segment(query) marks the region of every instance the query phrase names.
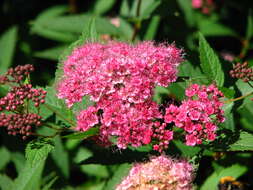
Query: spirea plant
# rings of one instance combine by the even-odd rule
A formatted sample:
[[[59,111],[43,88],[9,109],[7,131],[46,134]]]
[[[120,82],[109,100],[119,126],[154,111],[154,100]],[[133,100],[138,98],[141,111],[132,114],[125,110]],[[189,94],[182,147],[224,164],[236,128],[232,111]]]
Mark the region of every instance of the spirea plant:
[[[64,43],[64,51],[57,55],[57,67],[54,78],[45,86],[36,82],[41,70],[39,65],[17,63],[0,72],[0,128],[4,141],[16,142],[22,145],[25,150],[25,157],[17,152],[9,151],[11,144],[5,147],[0,147],[0,170],[8,168],[10,175],[0,173],[0,187],[4,190],[36,190],[63,189],[114,190],[230,190],[251,188],[251,184],[245,181],[253,175],[247,173],[251,163],[253,144],[252,112],[253,78],[252,62],[247,60],[248,51],[253,48],[248,45],[253,34],[253,21],[249,15],[247,33],[241,51],[238,56],[228,52],[219,53],[207,40],[208,35],[214,36],[220,33],[239,37],[224,26],[216,24],[215,15],[219,4],[211,0],[178,0],[177,4],[184,12],[186,24],[191,29],[199,27],[194,34],[187,36],[186,48],[182,46],[180,40],[171,41],[164,38],[157,40],[152,29],[158,27],[155,23],[163,18],[152,16],[150,27],[143,31],[142,26],[158,6],[161,10],[162,1],[150,1],[149,3],[139,0],[134,1],[128,18],[127,13],[128,1],[122,1],[121,16],[108,18],[101,16],[104,12],[99,11],[115,1],[99,0],[93,10],[97,17],[92,19],[87,15],[72,16],[67,15],[61,16],[66,10],[62,7],[53,8],[39,16],[32,26],[32,31],[49,39],[56,39]],[[76,32],[76,19],[80,17],[87,21],[82,27],[78,37],[68,33]],[[61,33],[63,20],[72,17],[67,33]],[[45,24],[56,16],[60,20],[49,26]],[[209,25],[219,28],[214,31],[204,29]],[[49,57],[51,58],[57,54],[54,48]],[[37,57],[48,55],[37,51]],[[52,32],[49,27],[55,28],[60,29]],[[190,15],[195,15],[198,19],[194,20]],[[23,51],[27,51],[23,43]],[[12,174],[13,166],[16,173]],[[43,33],[38,29],[43,27]],[[131,32],[126,31],[130,26]]]

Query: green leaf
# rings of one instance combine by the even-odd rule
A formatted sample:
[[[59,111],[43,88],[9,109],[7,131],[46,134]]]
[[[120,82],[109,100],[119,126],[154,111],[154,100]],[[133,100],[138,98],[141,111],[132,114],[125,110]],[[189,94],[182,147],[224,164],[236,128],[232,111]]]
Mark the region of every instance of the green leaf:
[[[27,161],[30,165],[32,167],[36,166],[37,163],[41,161],[46,159],[48,155],[54,148],[54,147],[53,143],[51,139],[41,138],[41,139],[30,141],[27,146],[25,151],[26,153],[26,157]]]
[[[202,15],[199,15],[198,24],[197,22],[199,30],[204,36],[230,36],[234,37],[238,36],[235,31],[234,31],[230,28],[213,20],[209,19],[208,19]]]
[[[82,33],[82,39],[87,41],[88,40],[92,40],[90,41],[94,42],[98,40],[98,36],[96,28],[96,20],[97,19],[93,18],[89,20],[88,25],[87,24]]]
[[[42,189],[43,190],[50,190],[52,186],[57,180],[57,179],[60,177],[56,176],[46,184]]]
[[[140,10],[140,12],[139,19],[143,20],[144,19],[148,19],[154,10],[160,5],[161,1],[159,0],[150,0],[146,1],[141,1]],[[130,16],[134,18],[136,18],[136,14],[138,5],[138,1],[134,1],[132,7],[131,6]]]
[[[128,17],[130,12],[129,1],[127,0],[122,0],[122,2],[120,8],[120,15],[126,17]]]
[[[226,104],[223,106],[224,114],[225,118],[226,118],[225,122],[221,124],[221,126],[232,131],[235,131],[235,127],[234,116],[232,110],[234,103],[232,102],[228,104]]]
[[[143,19],[148,19],[150,16],[156,9],[160,4],[162,2],[159,0],[150,0],[148,1],[142,1],[143,3],[142,2],[141,7],[143,7],[141,11],[140,18]]]
[[[6,72],[7,70],[11,65],[14,53],[17,40],[17,27],[15,26],[13,26],[3,33],[0,37],[0,74],[2,74]]]
[[[182,157],[192,157],[199,153],[201,150],[201,148],[196,146],[197,147],[188,146],[181,142],[182,141],[175,140],[174,142],[173,140],[173,144],[177,147],[175,148],[178,148],[181,153]]]
[[[62,46],[58,46],[44,50],[40,51],[36,51],[33,55],[34,57],[47,59],[51,60],[58,61],[59,57],[63,51],[68,47],[64,45],[60,45]]]
[[[213,172],[213,174],[209,176],[202,186],[201,186],[200,190],[209,190],[211,189],[216,190],[219,182],[220,178],[227,176],[231,176],[232,177],[237,178],[244,174],[247,170],[247,167],[240,165],[236,164],[224,169],[219,172]]]
[[[98,134],[99,130],[99,128],[91,128],[87,131],[83,132],[77,132],[69,135],[63,136],[63,138],[74,139],[78,139],[83,140],[87,138]]]
[[[2,170],[9,162],[11,158],[10,153],[5,147],[1,147],[0,150],[0,170]]]
[[[8,176],[0,174],[0,189],[3,190],[9,190],[13,188],[13,181]]]
[[[44,113],[44,112],[48,114],[49,115],[57,112],[56,117],[57,122],[59,120],[63,121],[66,124],[72,126],[74,123],[74,121],[72,121],[72,118],[74,118],[74,114],[71,109],[67,108],[67,107],[63,100],[57,98],[56,95],[56,91],[54,87],[49,87],[49,86],[44,89],[47,91],[47,95],[45,101],[46,103],[41,106],[41,112]],[[45,117],[46,116],[42,117],[45,118]]]
[[[94,8],[94,13],[100,15],[104,14],[105,13],[111,9],[115,3],[117,1],[113,0],[99,0],[97,1],[96,2]]]
[[[45,159],[41,160],[40,160],[32,167],[30,163],[26,163],[26,164],[22,171],[15,180],[14,183],[12,190],[39,190],[41,179],[41,177],[45,162]]]
[[[109,173],[106,167],[106,166],[98,164],[89,164],[85,165],[82,165],[81,168],[82,172],[83,172],[90,176],[96,176],[98,178],[107,178],[109,177]]]
[[[64,148],[61,138],[58,136],[54,138],[55,149],[53,150],[51,154],[52,158],[64,176],[67,178],[69,177],[69,159],[68,154]]]
[[[200,60],[201,64],[200,65],[203,71],[209,79],[210,83],[211,82],[214,80],[218,86],[223,86],[224,80],[224,73],[222,69],[221,64],[218,57],[205,39],[203,35],[200,32],[199,34],[199,46]]]
[[[183,12],[185,17],[186,22],[190,27],[194,26],[195,22],[194,12],[191,4],[191,1],[179,0],[177,0],[177,2],[180,8]]]
[[[234,144],[230,145],[229,151],[253,151],[253,135],[251,133],[245,132],[241,132],[240,135],[239,139]]]
[[[25,156],[20,152],[12,152],[11,155],[11,159],[14,164],[16,169],[18,173],[20,173],[24,167],[25,163],[26,159],[25,161]]]
[[[246,33],[246,39],[249,40],[252,38],[253,34],[253,21],[251,11],[250,12],[248,16],[247,24]]]
[[[157,15],[152,17],[149,25],[144,36],[144,40],[153,40],[157,32],[159,26],[160,20],[160,16]]]
[[[126,175],[128,175],[129,172],[132,166],[132,164],[124,163],[126,164],[121,164],[114,173],[113,177],[108,181],[104,189],[105,190],[115,190],[116,186],[121,182]]]

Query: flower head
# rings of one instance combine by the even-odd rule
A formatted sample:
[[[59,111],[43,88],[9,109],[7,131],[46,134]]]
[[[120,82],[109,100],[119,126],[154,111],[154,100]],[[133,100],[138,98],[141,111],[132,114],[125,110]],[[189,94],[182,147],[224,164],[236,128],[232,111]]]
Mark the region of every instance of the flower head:
[[[128,175],[116,188],[116,190],[153,190],[157,189],[162,190],[191,190],[192,188],[193,173],[193,169],[192,165],[185,160],[174,160],[169,157],[162,155],[158,157],[151,157],[150,161],[145,163],[137,163],[133,166]]]

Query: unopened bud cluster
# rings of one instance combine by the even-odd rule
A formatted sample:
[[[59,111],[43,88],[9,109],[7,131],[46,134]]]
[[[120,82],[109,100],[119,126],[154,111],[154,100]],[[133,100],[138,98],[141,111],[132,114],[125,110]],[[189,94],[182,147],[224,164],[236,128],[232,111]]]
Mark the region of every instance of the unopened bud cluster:
[[[0,84],[3,84],[11,82],[18,83],[19,83],[23,80],[33,71],[34,71],[34,67],[32,65],[28,64],[24,65],[20,65],[14,68],[10,68],[5,75],[1,76],[0,77]]]
[[[248,62],[244,62],[243,64],[239,63],[238,63],[234,65],[232,70],[230,72],[231,77],[241,79],[245,82],[253,81],[253,69],[249,67]]]
[[[25,139],[30,135],[32,134],[32,128],[36,126],[37,127],[41,125],[41,116],[38,115],[33,113],[23,114],[9,114],[1,113],[0,116],[0,126],[4,126],[7,128],[9,136],[10,135],[15,135],[19,134],[23,136],[22,138]]]
[[[40,88],[37,89],[33,88],[31,84],[24,84],[23,80],[25,80],[28,76],[34,69],[32,65],[27,64],[23,66],[18,66],[14,68],[9,69],[5,75],[0,76],[0,84],[11,85],[10,91],[6,95],[0,99],[0,111],[3,113],[0,113],[0,127],[4,127],[8,130],[8,134],[15,135],[19,134],[23,136],[23,140],[27,138],[27,136],[31,135],[33,128],[41,125],[41,117],[37,114],[29,112],[28,104],[29,100],[33,102],[35,107],[38,107],[45,102],[46,93],[47,92]]]

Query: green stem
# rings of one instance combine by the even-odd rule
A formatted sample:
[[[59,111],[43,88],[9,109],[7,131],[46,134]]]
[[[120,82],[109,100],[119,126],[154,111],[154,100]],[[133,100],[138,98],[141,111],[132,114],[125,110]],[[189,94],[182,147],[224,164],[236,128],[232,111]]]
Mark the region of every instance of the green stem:
[[[249,93],[245,95],[232,99],[230,99],[226,101],[224,101],[225,104],[237,101],[245,98],[249,96],[253,95],[253,92],[252,92],[250,93]]]
[[[46,104],[44,104],[47,109],[53,112],[62,119],[69,123],[71,126],[75,126],[75,122],[66,118],[66,117],[53,108],[49,105],[45,103]]]

